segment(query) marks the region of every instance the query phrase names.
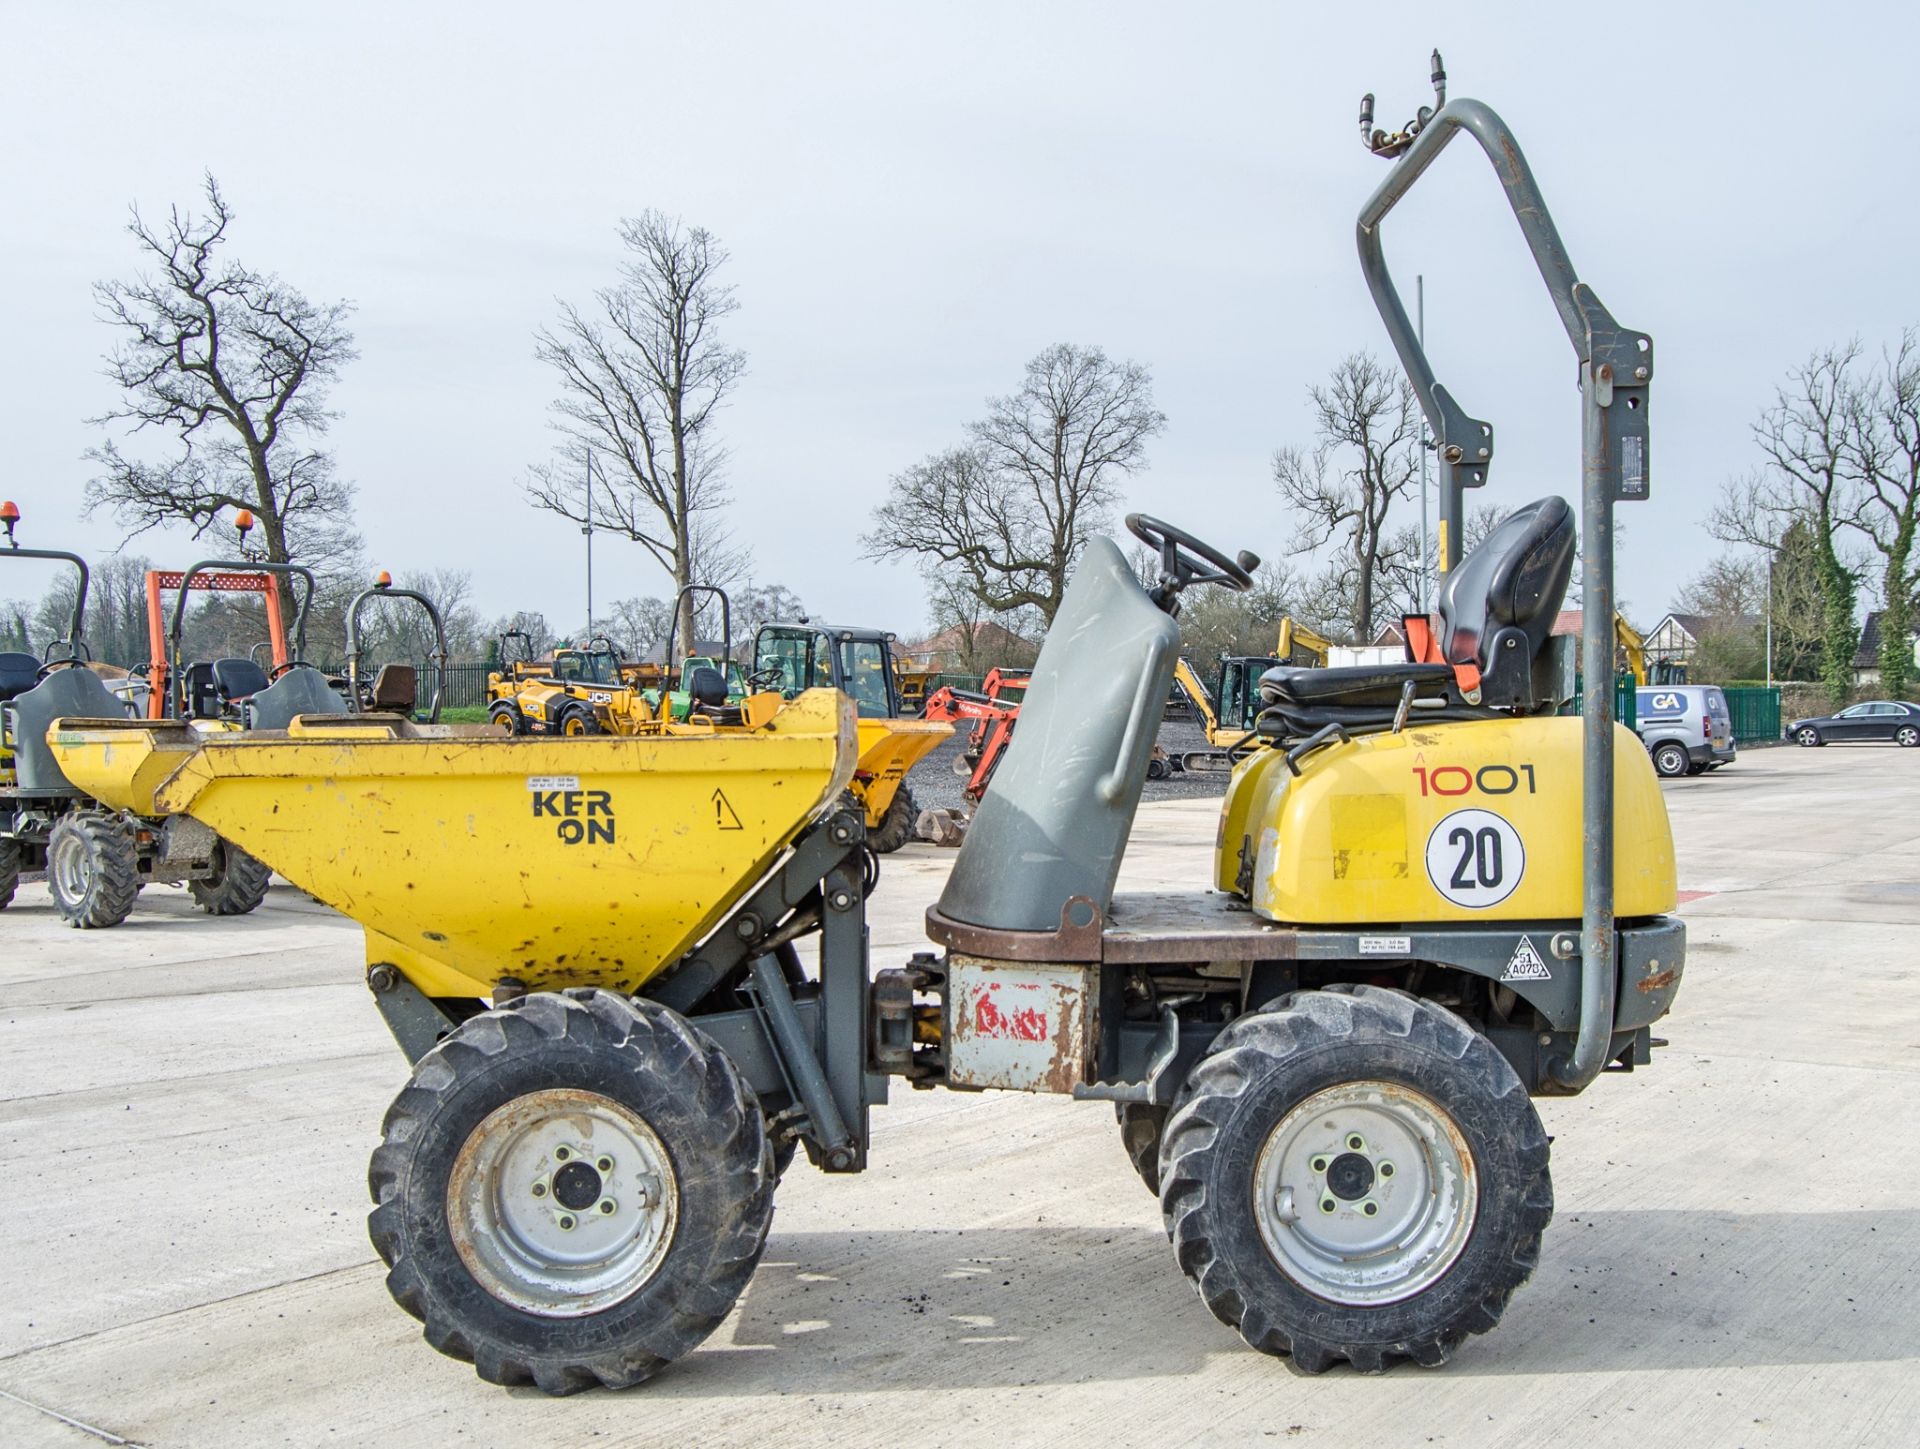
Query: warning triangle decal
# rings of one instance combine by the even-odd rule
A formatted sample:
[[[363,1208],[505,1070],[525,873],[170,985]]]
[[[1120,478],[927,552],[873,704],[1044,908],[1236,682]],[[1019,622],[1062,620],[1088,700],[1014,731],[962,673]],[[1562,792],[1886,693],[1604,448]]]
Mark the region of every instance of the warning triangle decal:
[[[1500,978],[1501,981],[1543,981],[1551,978],[1548,967],[1528,936],[1522,935]]]

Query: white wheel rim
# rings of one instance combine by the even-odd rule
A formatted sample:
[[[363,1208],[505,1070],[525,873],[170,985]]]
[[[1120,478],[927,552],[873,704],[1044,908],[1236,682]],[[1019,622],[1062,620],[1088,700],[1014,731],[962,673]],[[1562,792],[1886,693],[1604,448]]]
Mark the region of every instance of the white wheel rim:
[[[1260,1234],[1273,1260],[1288,1277],[1314,1295],[1341,1305],[1375,1306],[1409,1299],[1442,1278],[1464,1251],[1478,1214],[1478,1177],[1471,1151],[1448,1114],[1429,1098],[1393,1082],[1361,1081],[1324,1089],[1292,1108],[1269,1133],[1253,1172],[1254,1209]]]
[[[50,852],[49,873],[53,886],[63,901],[77,904],[85,897],[93,875],[92,862],[86,840],[77,833],[63,833]]]
[[[466,1139],[449,1178],[446,1207],[452,1241],[465,1267],[485,1291],[504,1302],[543,1317],[574,1318],[600,1312],[633,1296],[656,1274],[672,1241],[677,1217],[678,1184],[665,1146],[641,1116],[608,1097],[578,1089],[551,1089],[518,1097],[490,1114]]]

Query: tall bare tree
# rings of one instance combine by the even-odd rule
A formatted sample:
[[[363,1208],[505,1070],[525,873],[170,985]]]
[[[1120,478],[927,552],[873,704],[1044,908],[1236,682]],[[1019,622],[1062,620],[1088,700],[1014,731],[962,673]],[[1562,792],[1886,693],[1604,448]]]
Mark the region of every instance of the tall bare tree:
[[[1393,503],[1406,497],[1419,476],[1419,416],[1412,390],[1400,375],[1366,353],[1352,353],[1335,366],[1326,384],[1310,387],[1317,441],[1311,451],[1289,446],[1275,452],[1272,471],[1278,491],[1298,514],[1293,552],[1310,553],[1337,539],[1333,581],[1349,603],[1346,618],[1354,642],[1367,643],[1374,633],[1376,604],[1383,571],[1402,564],[1401,554],[1418,543],[1417,536],[1388,530]]]
[[[717,279],[729,255],[712,233],[652,209],[620,223],[619,234],[628,256],[614,285],[597,291],[590,308],[562,302],[560,321],[536,332],[536,356],[557,372],[562,390],[552,407],[563,441],[550,463],[533,468],[527,492],[535,506],[641,544],[672,579],[675,591],[705,578],[705,552],[726,548],[725,530],[714,515],[729,499],[724,480],[725,453],[716,435],[717,413],[745,370],[745,353],[722,342],[719,325],[739,307],[732,288]],[[681,632],[691,634],[692,619],[682,618]]]
[[[1050,625],[1075,560],[1089,538],[1108,523],[1123,479],[1143,465],[1147,442],[1165,426],[1165,416],[1154,406],[1151,375],[1143,365],[1112,360],[1101,348],[1057,343],[1030,361],[1018,390],[989,404],[988,416],[968,426],[966,444],[931,456],[896,476],[864,542],[867,558],[918,557],[952,580],[989,614],[1032,608]]]
[[[1821,679],[1836,706],[1847,699],[1858,632],[1854,620],[1857,574],[1841,556],[1840,530],[1857,525],[1859,504],[1849,467],[1849,422],[1859,412],[1858,342],[1816,352],[1791,372],[1753,428],[1766,464],[1761,471],[1727,483],[1708,523],[1709,531],[1722,541],[1775,550],[1794,521],[1804,519],[1814,548],[1821,598]]]
[[[1855,525],[1880,556],[1882,605],[1879,636],[1880,681],[1888,695],[1903,698],[1914,675],[1914,598],[1920,577],[1914,558],[1916,526],[1920,521],[1920,333],[1908,327],[1896,347],[1885,353],[1873,377],[1853,395],[1847,430],[1847,453],[1860,493]]]
[[[93,289],[104,319],[121,333],[106,370],[123,393],[120,404],[92,422],[100,426],[126,425],[126,448],[148,431],[170,436],[173,446],[155,456],[123,450],[122,440],[111,438],[86,454],[101,470],[86,486],[88,511],[105,508],[130,531],[129,537],[165,523],[186,523],[198,537],[226,510],[250,509],[266,559],[348,567],[359,541],[351,532],[352,489],[336,473],[332,456],[321,444],[335,415],[326,407],[329,388],[355,353],[346,302],[316,303],[270,272],[257,272],[221,254],[234,215],[211,174],[204,179],[205,215],[172,207],[163,225],[150,225],[135,208],[127,228],[147,269],[131,281],[103,281]]]

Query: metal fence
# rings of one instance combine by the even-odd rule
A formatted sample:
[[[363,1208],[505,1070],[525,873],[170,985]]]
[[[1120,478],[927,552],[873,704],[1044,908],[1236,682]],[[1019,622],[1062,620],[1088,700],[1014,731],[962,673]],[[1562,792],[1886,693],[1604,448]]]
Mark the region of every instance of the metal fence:
[[[1721,690],[1727,702],[1735,741],[1739,744],[1778,740],[1782,737],[1781,692],[1778,686],[1739,687],[1725,686]]]

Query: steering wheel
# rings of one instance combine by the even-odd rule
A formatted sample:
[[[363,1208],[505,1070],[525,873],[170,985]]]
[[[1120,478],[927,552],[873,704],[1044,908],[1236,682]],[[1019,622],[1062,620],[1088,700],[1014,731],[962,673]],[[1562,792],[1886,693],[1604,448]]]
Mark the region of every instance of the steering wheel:
[[[777,661],[764,668],[748,673],[745,677],[745,682],[750,692],[759,693],[778,689],[784,678],[785,671],[783,665]]]
[[[1125,517],[1126,528],[1137,538],[1160,552],[1163,575],[1162,588],[1170,596],[1191,585],[1217,583],[1234,592],[1247,592],[1254,586],[1251,571],[1259,566],[1259,557],[1243,549],[1234,557],[1159,519],[1133,512]]]
[[[300,666],[301,661],[293,658],[273,666],[267,672],[267,677],[270,683],[277,681],[294,668]]]
[[[36,673],[36,681],[45,679],[60,669],[85,667],[86,662],[76,657],[61,657],[63,658],[46,661],[39,666]]]

